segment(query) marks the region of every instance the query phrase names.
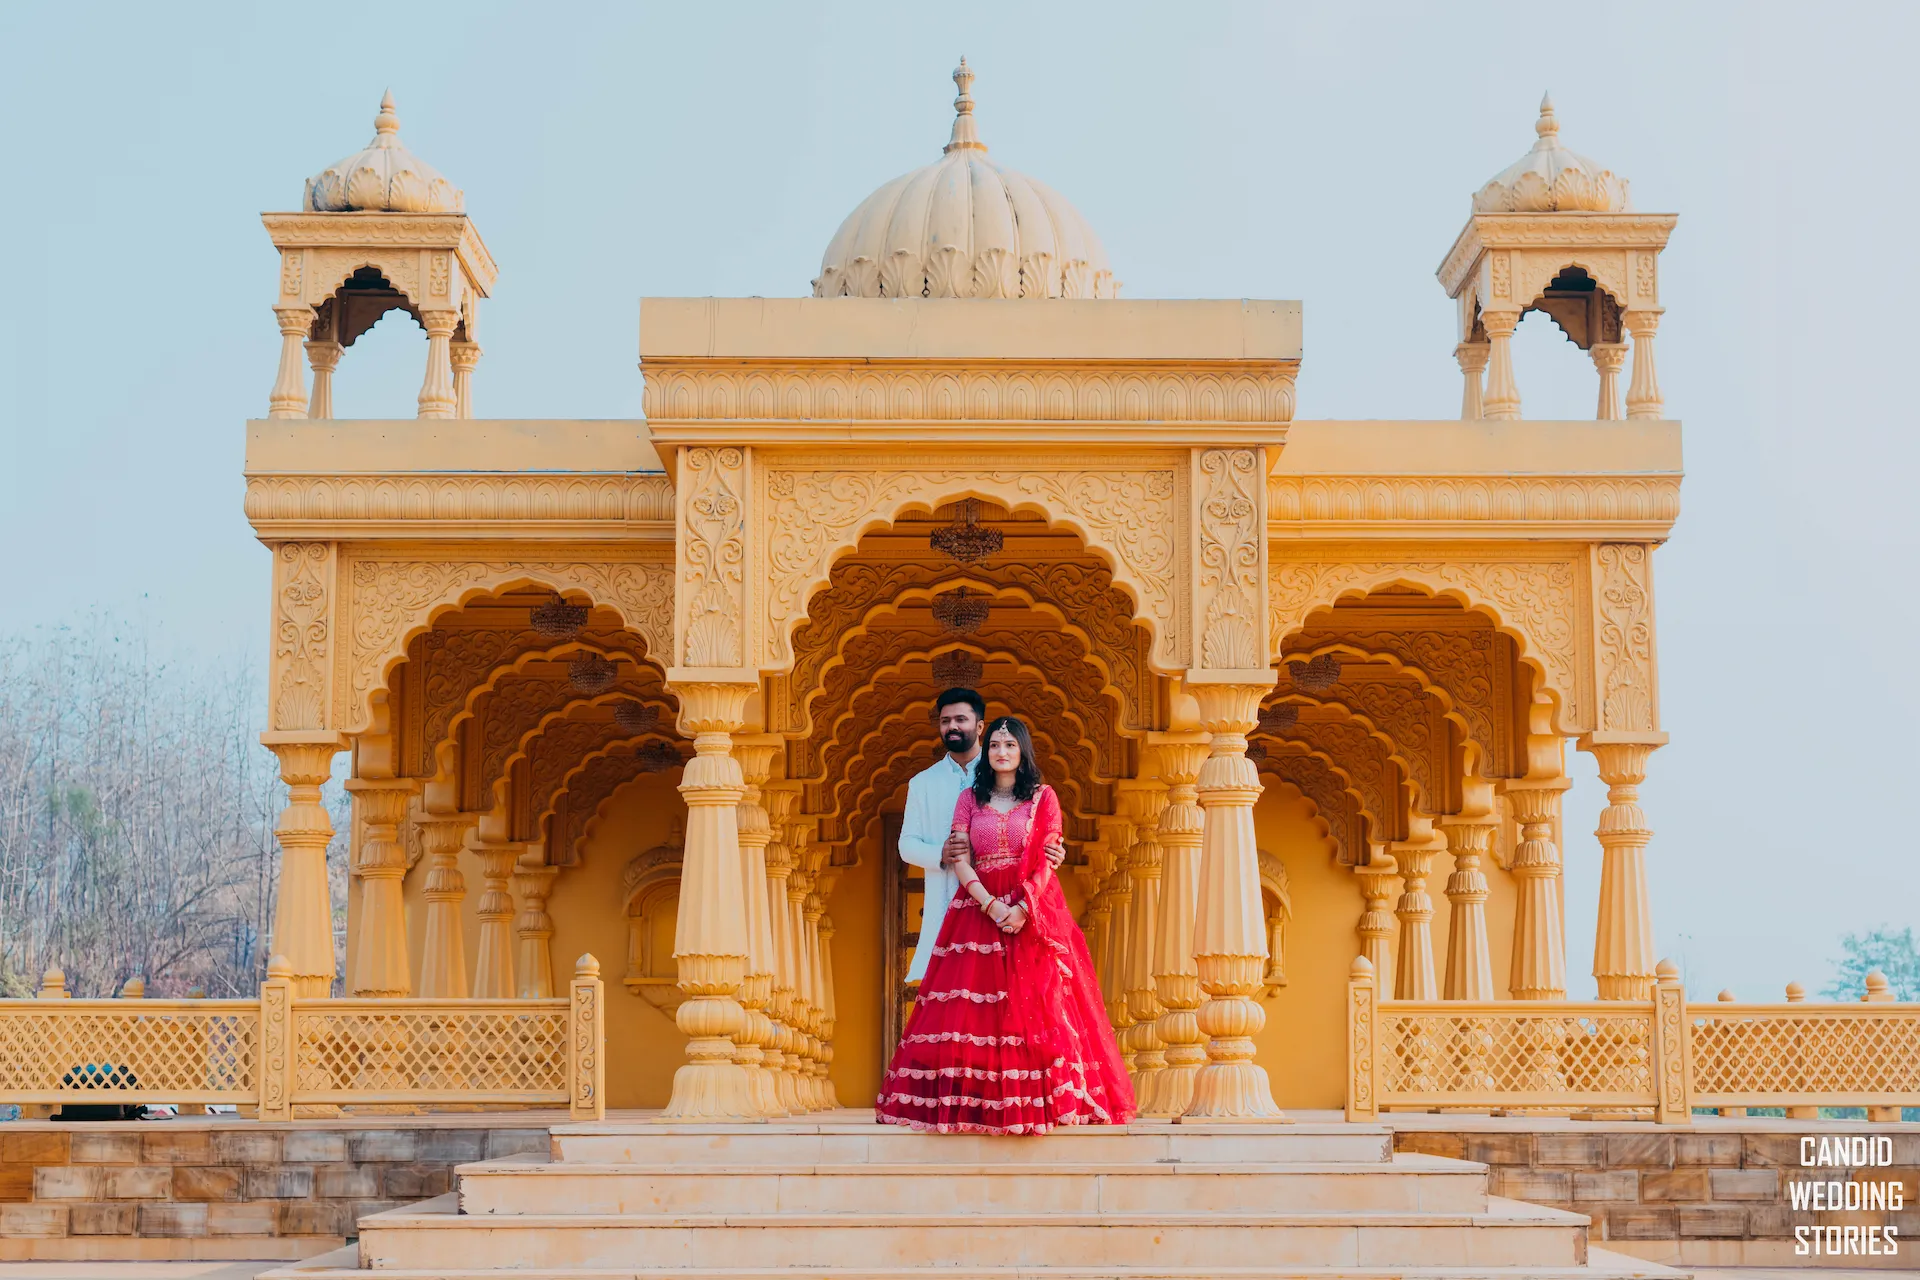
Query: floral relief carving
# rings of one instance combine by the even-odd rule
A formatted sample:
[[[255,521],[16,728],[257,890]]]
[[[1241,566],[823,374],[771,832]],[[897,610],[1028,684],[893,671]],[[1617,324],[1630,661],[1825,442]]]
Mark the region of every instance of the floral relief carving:
[[[1443,561],[1416,563],[1344,560],[1312,562],[1276,559],[1270,569],[1269,603],[1275,651],[1284,650],[1287,636],[1302,626],[1311,610],[1332,605],[1338,597],[1396,583],[1408,583],[1434,592],[1463,594],[1468,606],[1493,613],[1498,624],[1517,633],[1525,656],[1539,665],[1546,685],[1559,701],[1566,730],[1586,728],[1591,714],[1579,689],[1580,654],[1578,640],[1582,615],[1576,589],[1578,579],[1574,564],[1567,560]]]
[[[1185,583],[1175,568],[1185,531],[1175,471],[1168,469],[1058,471],[1035,469],[1001,471],[780,469],[766,473],[766,634],[772,663],[785,664],[792,655],[787,629],[802,616],[808,595],[827,580],[833,553],[854,546],[864,525],[882,519],[914,500],[932,507],[959,491],[974,490],[1010,508],[1033,503],[1082,525],[1095,548],[1113,557],[1116,577],[1139,601],[1139,612],[1154,625],[1156,662],[1170,669],[1185,665],[1185,640],[1178,622]]]
[[[1588,251],[1571,253],[1534,251],[1520,254],[1515,271],[1515,299],[1523,303],[1538,300],[1552,280],[1568,267],[1578,267],[1586,271],[1606,293],[1623,302],[1627,295],[1627,255],[1624,250]]]
[[[617,608],[625,625],[642,637],[650,654],[669,652],[664,640],[671,616],[673,581],[671,567],[660,562],[578,560],[570,561],[354,560],[349,576],[352,651],[344,717],[350,732],[364,731],[371,719],[373,693],[380,687],[389,664],[401,657],[411,631],[425,627],[435,612],[458,604],[465,595],[526,583],[585,591],[595,603]]]
[[[361,266],[372,266],[397,290],[413,303],[423,297],[420,290],[418,252],[403,248],[391,250],[365,247],[315,248],[304,250],[308,260],[306,302],[316,305],[331,295]]]
[[[327,678],[333,620],[330,583],[333,569],[333,547],[326,543],[282,543],[276,551],[276,589],[273,658],[275,682],[272,722],[276,730],[317,729],[327,725]]]
[[[1649,578],[1649,548],[1638,544],[1603,544],[1596,549],[1597,576],[1596,663],[1600,678],[1600,726],[1608,730],[1650,732],[1656,728],[1652,605]]]
[[[880,421],[893,420],[1039,421],[1086,420],[1107,422],[1284,423],[1292,420],[1295,404],[1295,378],[1290,362],[1275,367],[1219,372],[1089,369],[1040,366],[958,372],[946,366],[718,369],[657,367],[647,370],[643,412],[653,421],[704,420]]]
[[[303,251],[298,249],[283,250],[282,272],[280,292],[283,297],[294,298],[300,296],[302,284]]]
[[[741,450],[696,448],[686,451],[681,469],[688,491],[684,504],[681,588],[686,610],[682,655],[685,665],[700,667],[740,667],[746,652],[742,629],[744,615],[745,511],[741,496],[744,488],[745,462]]]
[[[1261,479],[1256,452],[1244,450],[1207,450],[1199,456],[1205,491],[1201,504],[1198,588],[1206,602],[1201,642],[1201,666],[1212,669],[1251,670],[1267,665],[1259,621],[1260,571],[1265,530],[1259,503]]]
[[[672,521],[674,494],[665,475],[611,476],[466,475],[411,474],[403,476],[252,476],[247,482],[243,511],[258,528],[280,522],[553,522],[619,524]]]
[[[1491,286],[1491,296],[1498,299],[1507,299],[1511,297],[1511,275],[1509,257],[1504,253],[1495,253],[1491,258],[1490,264]]]
[[[1635,272],[1636,300],[1643,303],[1652,301],[1656,295],[1656,259],[1654,253],[1642,252],[1636,257]]]
[[[1268,481],[1270,522],[1373,523],[1384,521],[1485,524],[1555,522],[1589,525],[1648,524],[1669,527],[1679,516],[1680,476],[1676,476],[1555,478],[1489,477],[1407,477],[1277,476]]]
[[[430,296],[443,297],[448,294],[450,285],[450,256],[444,252],[437,252],[430,255],[428,292]]]
[[[1334,774],[1325,761],[1317,756],[1298,752],[1271,752],[1259,763],[1259,768],[1291,784],[1316,806],[1319,818],[1327,825],[1337,861],[1345,866],[1358,862],[1358,846],[1349,823],[1349,799],[1344,782]]]

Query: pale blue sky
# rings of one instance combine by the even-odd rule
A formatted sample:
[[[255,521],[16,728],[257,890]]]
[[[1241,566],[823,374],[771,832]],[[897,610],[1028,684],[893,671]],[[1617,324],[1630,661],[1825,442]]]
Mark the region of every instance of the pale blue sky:
[[[1917,711],[1912,326],[1897,324],[1920,190],[1910,59],[1920,12],[1906,5],[967,5],[961,6],[11,5],[0,7],[7,178],[0,226],[0,633],[70,618],[98,606],[141,620],[178,651],[260,656],[268,562],[240,517],[242,422],[264,413],[278,344],[270,309],[276,266],[257,212],[297,207],[303,178],[366,142],[382,88],[394,89],[407,143],[456,182],[502,270],[484,319],[475,400],[483,416],[637,417],[636,300],[646,294],[803,294],[837,222],[875,185],[939,154],[960,53],[975,66],[980,132],[997,157],[1066,193],[1102,234],[1127,297],[1299,297],[1306,305],[1300,417],[1444,417],[1458,411],[1450,305],[1432,277],[1480,184],[1527,149],[1540,91],[1552,89],[1566,142],[1630,178],[1637,207],[1683,215],[1665,262],[1660,366],[1669,412],[1687,423],[1684,516],[1657,562],[1664,716],[1674,744],[1655,755],[1645,792],[1659,949],[1685,959],[1693,990],[1771,999],[1790,978],[1820,984],[1840,931],[1920,920],[1920,873],[1903,801]],[[340,416],[411,416],[422,354],[418,334],[390,321],[349,351],[336,383]],[[1518,374],[1528,417],[1591,416],[1592,366],[1537,316],[1519,335]],[[1601,790],[1580,756],[1567,806],[1570,968],[1590,964]]]

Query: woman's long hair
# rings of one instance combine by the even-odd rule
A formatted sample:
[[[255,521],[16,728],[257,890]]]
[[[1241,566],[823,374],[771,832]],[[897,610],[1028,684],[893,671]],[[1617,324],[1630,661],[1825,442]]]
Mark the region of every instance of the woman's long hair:
[[[996,775],[988,760],[987,746],[994,733],[1004,729],[1012,735],[1019,749],[1020,759],[1015,771],[1014,796],[1017,801],[1030,801],[1043,783],[1029,731],[1022,721],[1012,716],[1003,716],[995,719],[987,726],[981,737],[982,748],[976,764],[971,790],[977,804],[984,806],[990,802],[996,786]]]

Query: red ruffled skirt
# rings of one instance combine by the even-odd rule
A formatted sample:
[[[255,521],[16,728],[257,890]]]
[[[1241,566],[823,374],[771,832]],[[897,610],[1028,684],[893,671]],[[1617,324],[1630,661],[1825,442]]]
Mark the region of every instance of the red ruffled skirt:
[[[1057,1126],[1124,1123],[1135,1116],[1134,1096],[1093,973],[1090,953],[1056,883],[1049,884],[1032,919],[1018,934],[1004,934],[964,892],[949,907],[903,1037],[884,1075],[876,1108],[878,1121],[939,1133],[1042,1134]],[[988,891],[1001,893],[1012,885],[995,885],[997,876],[982,870]]]

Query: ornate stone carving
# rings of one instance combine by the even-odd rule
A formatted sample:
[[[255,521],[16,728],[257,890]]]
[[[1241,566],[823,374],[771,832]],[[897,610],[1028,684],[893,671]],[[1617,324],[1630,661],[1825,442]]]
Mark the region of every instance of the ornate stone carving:
[[[1303,626],[1311,609],[1330,606],[1342,596],[1359,596],[1374,588],[1403,583],[1461,599],[1468,607],[1486,612],[1521,642],[1521,657],[1537,666],[1558,701],[1563,732],[1588,727],[1592,711],[1580,689],[1581,656],[1579,642],[1584,610],[1576,587],[1580,579],[1575,564],[1565,559],[1518,559],[1495,561],[1439,561],[1404,563],[1363,560],[1300,561],[1275,558],[1270,572],[1270,608],[1275,652],[1285,650],[1288,635]]]
[[[1153,631],[1155,663],[1170,670],[1186,665],[1188,641],[1180,624],[1187,578],[1176,570],[1188,538],[1183,473],[1165,461],[1121,458],[1110,468],[1093,467],[1085,454],[1070,458],[1037,458],[1019,470],[934,469],[924,460],[862,458],[843,469],[833,459],[783,460],[761,473],[765,502],[765,666],[786,666],[791,658],[790,634],[812,593],[827,582],[835,555],[855,547],[861,534],[909,506],[935,507],[958,495],[973,492],[1012,510],[1035,507],[1077,528],[1092,548],[1113,561],[1115,579],[1132,594]]]
[[[1407,806],[1403,798],[1401,763],[1393,756],[1391,745],[1356,721],[1303,720],[1273,736],[1274,741],[1299,743],[1303,747],[1324,754],[1362,798],[1364,814],[1372,823],[1372,839],[1379,841],[1404,839],[1407,829]]]
[[[684,451],[680,475],[684,488],[679,595],[685,611],[679,630],[682,662],[687,666],[738,668],[746,658],[745,605],[746,514],[743,499],[746,483],[746,461],[742,450],[697,448]]]
[[[1019,422],[1062,421],[1194,423],[1286,423],[1295,411],[1295,379],[1291,368],[1246,369],[1229,373],[1062,368],[1056,365],[1010,366],[962,371],[945,364],[922,366],[890,364],[886,367],[866,366],[750,369],[678,368],[651,369],[647,372],[644,411],[650,421],[809,420],[868,422],[906,420]]]
[[[671,483],[662,475],[611,476],[475,475],[413,473],[387,476],[250,476],[243,504],[246,516],[262,534],[284,525],[339,523],[356,527],[423,522],[486,525],[510,524],[663,525],[671,521],[674,497]]]
[[[1599,681],[1599,727],[1607,731],[1652,732],[1658,729],[1654,679],[1653,621],[1649,547],[1636,544],[1602,544],[1595,549],[1596,637],[1595,665]]]
[[[1260,508],[1262,495],[1259,455],[1256,451],[1213,449],[1199,453],[1198,466],[1204,491],[1200,505],[1198,587],[1202,609],[1199,665],[1213,670],[1249,670],[1266,667],[1268,655],[1261,641],[1260,609],[1266,532]]]
[[[1509,686],[1499,652],[1504,642],[1490,628],[1361,630],[1316,627],[1295,632],[1287,643],[1286,659],[1339,650],[1374,660],[1389,659],[1412,675],[1431,696],[1439,697],[1481,755],[1480,772],[1503,777],[1510,771],[1512,735]]]
[[[1292,785],[1315,806],[1319,818],[1328,827],[1328,837],[1335,845],[1335,860],[1344,865],[1356,865],[1364,856],[1364,847],[1349,819],[1350,809],[1357,807],[1358,799],[1347,790],[1346,780],[1336,775],[1323,757],[1299,750],[1270,751],[1259,763],[1259,768]]]
[[[1345,526],[1373,526],[1385,521],[1458,526],[1468,535],[1483,536],[1503,526],[1561,523],[1582,528],[1647,527],[1663,532],[1679,517],[1680,476],[1543,478],[1492,476],[1278,476],[1268,480],[1270,526],[1298,523],[1336,526],[1335,532],[1345,532]]]
[[[275,599],[272,727],[277,730],[319,729],[328,725],[328,682],[333,624],[334,547],[326,543],[283,543],[275,551]]]
[[[362,732],[371,725],[373,693],[380,688],[390,666],[402,656],[413,632],[425,628],[438,611],[458,605],[464,598],[529,584],[584,590],[597,603],[616,608],[624,624],[642,637],[650,654],[670,652],[665,642],[672,605],[673,579],[670,567],[661,562],[593,560],[582,553],[581,559],[565,561],[401,560],[355,559],[351,564],[349,583],[352,648],[349,663],[350,680],[335,689],[335,705],[349,731]]]

